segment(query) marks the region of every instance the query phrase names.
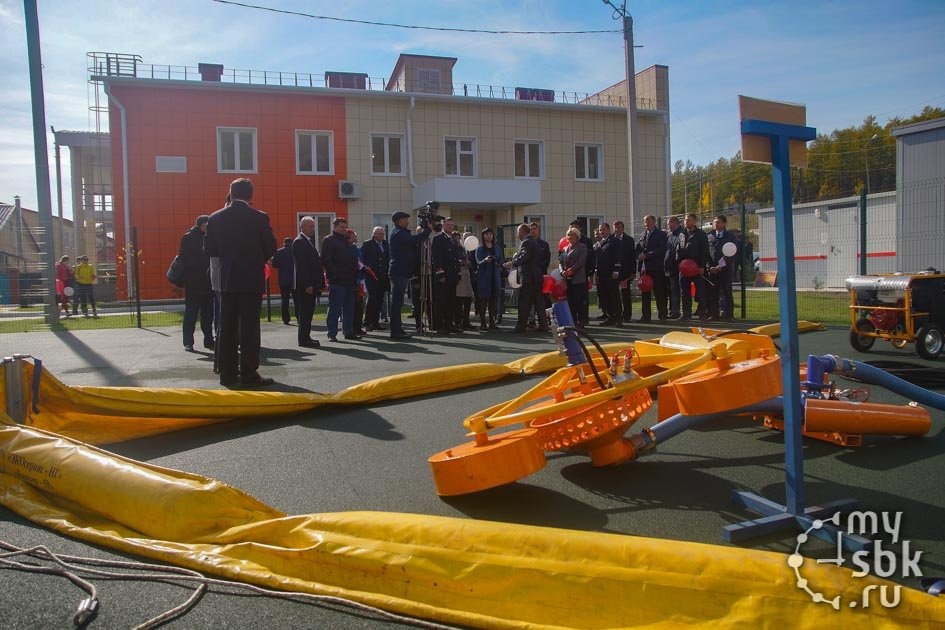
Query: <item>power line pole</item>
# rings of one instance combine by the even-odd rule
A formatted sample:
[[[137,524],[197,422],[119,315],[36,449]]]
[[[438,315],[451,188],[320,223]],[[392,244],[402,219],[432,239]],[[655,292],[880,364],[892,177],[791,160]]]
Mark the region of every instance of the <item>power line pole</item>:
[[[36,0],[24,0],[26,30],[30,79],[34,144],[34,153],[39,219],[45,242],[43,258],[45,264],[44,277],[45,285],[48,290],[45,301],[45,322],[50,325],[58,323],[58,308],[56,303],[55,282],[55,259],[53,232],[47,144],[40,40]]]
[[[628,176],[629,218],[632,234],[639,227],[636,223],[636,210],[640,207],[639,200],[639,183],[638,179],[639,165],[637,131],[637,103],[635,81],[634,48],[633,37],[633,21],[626,8],[626,0],[622,2],[620,7],[616,6],[611,0],[602,0],[604,4],[613,9],[613,19],[621,21],[625,47],[626,94],[627,102]]]
[[[637,124],[637,104],[635,82],[635,71],[632,17],[626,13],[624,7],[624,35],[626,66],[628,158],[629,177],[628,181],[630,206],[629,213],[629,219],[632,231],[637,229],[635,214],[639,204],[639,187],[638,176],[639,168]]]

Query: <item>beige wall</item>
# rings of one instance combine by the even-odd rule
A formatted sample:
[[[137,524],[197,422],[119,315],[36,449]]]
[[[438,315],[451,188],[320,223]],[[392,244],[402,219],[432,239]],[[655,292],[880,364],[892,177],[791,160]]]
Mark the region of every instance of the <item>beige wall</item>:
[[[401,55],[395,68],[395,73],[387,88],[397,91],[448,94],[453,94],[452,77],[452,70],[455,60],[451,58],[431,57],[408,55]],[[439,90],[426,88],[418,83],[418,69],[427,69],[438,70],[440,83]]]
[[[668,66],[655,65],[635,74],[635,83],[638,109],[669,111],[669,91]],[[582,102],[594,105],[603,105],[624,106],[626,99],[626,82],[623,80],[587,98]]]
[[[445,176],[444,139],[448,136],[476,138],[477,177],[485,179],[509,179],[514,177],[514,139],[542,140],[544,152],[544,176],[541,182],[541,204],[511,208],[443,208],[462,223],[483,226],[521,221],[525,215],[544,214],[548,225],[544,234],[556,242],[577,215],[602,215],[609,220],[629,218],[626,111],[618,108],[558,106],[541,103],[527,104],[481,99],[426,99],[418,95],[413,115],[414,181],[419,184]],[[360,200],[349,202],[349,221],[361,235],[369,226],[371,213],[411,209],[414,198],[406,168],[403,176],[372,176],[369,133],[406,133],[407,100],[352,96],[347,98],[348,176],[363,187]],[[637,212],[640,223],[646,213],[665,214],[667,171],[665,124],[663,114],[643,113],[639,115],[641,210]],[[603,144],[604,174],[603,181],[576,181],[574,150],[577,142]],[[638,234],[643,225],[636,225],[631,231]],[[475,215],[482,215],[482,221],[474,222]]]
[[[370,231],[373,226],[371,219],[372,213],[391,215],[395,211],[411,209],[413,201],[407,174],[406,154],[404,150],[403,176],[377,176],[371,174],[371,133],[406,134],[406,120],[409,103],[404,99],[368,99],[346,98],[347,173],[348,178],[361,186],[361,198],[348,201],[349,225],[365,240],[370,237]]]

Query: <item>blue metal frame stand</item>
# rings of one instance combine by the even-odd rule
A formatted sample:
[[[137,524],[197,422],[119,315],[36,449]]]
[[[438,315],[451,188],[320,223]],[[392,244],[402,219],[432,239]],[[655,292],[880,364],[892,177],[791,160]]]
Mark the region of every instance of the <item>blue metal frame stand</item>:
[[[736,491],[732,500],[762,517],[723,527],[723,539],[729,542],[737,542],[787,529],[807,529],[816,518],[828,518],[838,511],[849,511],[855,509],[856,501],[843,500],[805,509],[803,481],[802,423],[803,405],[800,390],[797,323],[796,288],[792,201],[789,144],[790,140],[812,141],[816,138],[816,128],[757,120],[743,120],[741,133],[769,137],[771,147],[776,234],[778,253],[777,265],[779,293],[782,382],[784,397],[784,424],[786,483],[786,506],[781,505],[753,493]],[[811,532],[833,541],[833,533],[824,528]]]

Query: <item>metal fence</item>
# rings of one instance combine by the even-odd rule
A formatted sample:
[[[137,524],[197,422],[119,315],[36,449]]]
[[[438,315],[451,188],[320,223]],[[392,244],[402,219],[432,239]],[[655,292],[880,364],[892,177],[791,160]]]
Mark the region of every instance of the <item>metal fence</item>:
[[[82,308],[70,303],[70,316],[52,322],[44,312],[43,303],[53,303],[54,288],[46,284],[42,252],[51,242],[34,229],[19,241],[35,243],[33,250],[21,256],[15,254],[17,222],[7,221],[0,232],[0,332],[47,330],[54,324],[70,329],[136,326],[144,327],[177,326],[182,322],[184,291],[169,283],[164,275],[186,229],[150,230],[138,236],[137,249],[116,243],[116,260],[95,262],[99,276],[92,288],[98,317],[83,317]],[[870,195],[866,202],[867,224],[867,273],[892,272],[900,261],[945,270],[945,211],[945,178],[896,191],[897,203],[891,203],[889,194]],[[728,227],[752,241],[753,255],[740,257],[734,290],[734,317],[755,322],[779,321],[776,247],[767,233],[763,208],[755,215],[729,211]],[[838,263],[852,275],[860,270],[859,220],[862,215],[859,203],[845,199],[799,205],[795,210],[795,223],[806,227],[796,232],[797,251],[807,251],[809,256],[846,257]],[[849,326],[849,295],[843,286],[829,286],[812,281],[798,284],[797,302],[798,318],[837,326]],[[280,321],[278,272],[273,271],[263,305],[263,319]],[[505,310],[515,311],[515,292],[508,288]],[[634,317],[640,318],[640,296],[634,285]],[[922,225],[923,236],[917,239],[913,234],[916,225]],[[315,319],[324,321],[324,302]],[[591,303],[596,304],[596,291],[591,291]],[[703,213],[707,220],[715,213]]]

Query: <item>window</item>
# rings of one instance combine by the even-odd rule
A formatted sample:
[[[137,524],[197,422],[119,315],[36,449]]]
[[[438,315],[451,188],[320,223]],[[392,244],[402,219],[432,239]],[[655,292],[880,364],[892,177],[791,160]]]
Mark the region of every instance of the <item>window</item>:
[[[218,172],[234,172],[253,173],[257,172],[257,139],[256,128],[235,128],[217,127],[217,134]]]
[[[445,163],[446,167],[445,172],[447,176],[476,177],[476,167],[475,154],[476,140],[473,138],[445,138]]]
[[[370,134],[371,148],[372,174],[379,175],[403,175],[403,150],[404,144],[402,135],[380,134]]]
[[[575,144],[575,177],[577,180],[594,181],[599,181],[603,180],[603,163],[602,145],[598,144],[579,144]]]
[[[417,68],[417,91],[428,93],[440,93],[440,71],[437,69]]]
[[[543,142],[539,141],[525,140],[516,140],[514,143],[514,176],[524,178],[539,178],[543,177]]]
[[[333,131],[319,131],[297,130],[296,135],[297,161],[297,174],[330,175],[334,173],[333,154]]]
[[[593,236],[594,232],[600,225],[604,221],[604,217],[599,215],[594,216],[590,215],[579,215],[575,218],[587,227],[587,233],[581,235],[588,236],[593,242]]]

